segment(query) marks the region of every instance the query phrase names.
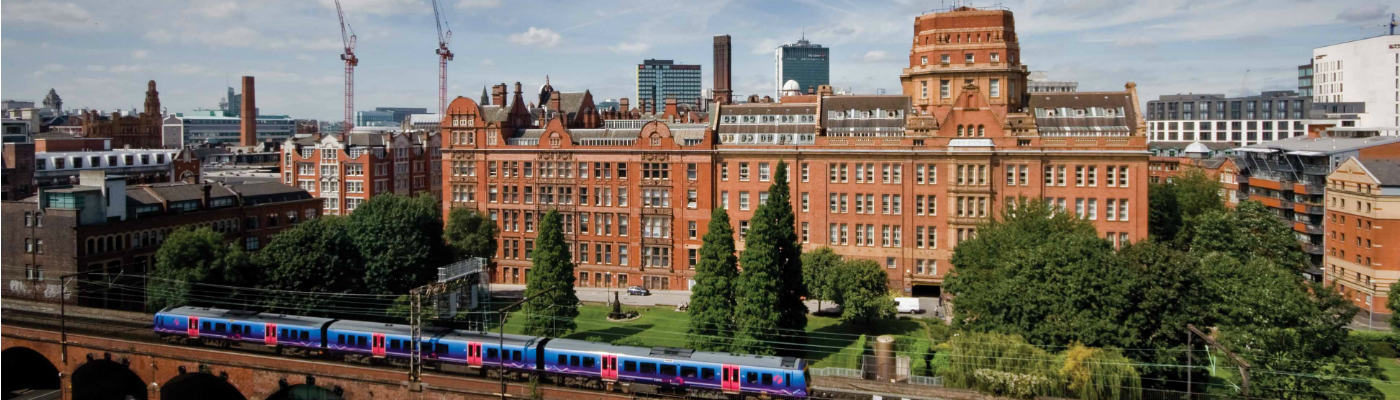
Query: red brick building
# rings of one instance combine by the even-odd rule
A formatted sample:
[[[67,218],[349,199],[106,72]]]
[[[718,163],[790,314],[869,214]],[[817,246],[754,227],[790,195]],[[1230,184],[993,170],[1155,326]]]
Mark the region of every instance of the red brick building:
[[[114,113],[109,117],[100,115],[94,111],[88,111],[81,114],[81,136],[91,138],[112,138],[111,146],[118,148],[128,147],[133,148],[155,149],[162,147],[162,112],[155,81],[148,81],[148,86],[143,112],[136,116],[124,116]]]
[[[1343,296],[1365,311],[1386,314],[1394,313],[1386,306],[1393,286],[1400,277],[1400,251],[1390,250],[1400,247],[1400,236],[1386,231],[1400,225],[1400,154],[1392,149],[1388,155],[1377,156],[1350,157],[1327,176],[1326,223],[1328,234],[1325,240],[1327,252],[1324,257],[1324,283],[1334,283]]]
[[[203,184],[171,183],[128,186],[124,178],[99,171],[84,171],[79,185],[41,190],[39,194],[20,201],[4,201],[3,224],[7,227],[3,262],[4,296],[56,301],[60,298],[59,276],[75,273],[94,273],[87,280],[114,279],[116,284],[140,287],[145,284],[140,278],[154,262],[155,251],[170,233],[183,227],[210,227],[248,250],[256,250],[270,241],[272,235],[300,221],[318,217],[320,202],[301,190],[274,182],[234,184],[208,183]],[[145,299],[106,297],[98,289],[87,287],[68,287],[66,301],[122,308],[141,308]]]
[[[960,18],[989,12],[961,9],[947,13],[964,28],[996,33],[981,39],[953,39],[915,46],[905,77],[915,82],[956,81],[957,91],[937,100],[921,98],[917,86],[906,85],[905,95],[833,95],[827,86],[814,94],[784,97],[777,102],[714,105],[707,124],[653,121],[632,129],[597,128],[576,123],[577,116],[532,123],[539,111],[524,106],[518,85],[513,102],[505,102],[503,84],[489,107],[461,97],[448,106],[442,129],[450,143],[444,147],[444,209],[469,206],[486,212],[502,229],[496,282],[525,283],[537,220],[551,207],[564,213],[565,233],[577,261],[578,285],[616,287],[636,285],[665,289],[688,289],[711,208],[728,208],[736,232],[745,232],[753,212],[764,200],[779,160],[787,161],[798,235],[807,250],[826,245],[849,257],[872,259],[887,267],[891,287],[906,292],[936,293],[947,273],[954,245],[975,235],[976,227],[1016,198],[1044,199],[1091,220],[1107,238],[1117,245],[1146,237],[1148,154],[1134,84],[1122,91],[1026,94],[1023,67],[1014,63],[1016,50],[1009,12],[995,10],[996,18]],[[998,57],[947,68],[917,64],[922,53],[966,48],[990,58],[994,47]],[[943,19],[921,16],[916,23],[916,41],[936,37]],[[727,88],[728,69],[718,65],[715,88]],[[716,37],[716,50],[729,49],[728,36]]]
[[[375,195],[390,193],[409,196],[427,193],[440,200],[442,195],[440,136],[434,132],[420,132],[377,131],[369,127],[358,127],[347,134],[287,140],[282,146],[280,167],[283,183],[300,188],[324,200],[324,213],[331,215],[347,215]]]

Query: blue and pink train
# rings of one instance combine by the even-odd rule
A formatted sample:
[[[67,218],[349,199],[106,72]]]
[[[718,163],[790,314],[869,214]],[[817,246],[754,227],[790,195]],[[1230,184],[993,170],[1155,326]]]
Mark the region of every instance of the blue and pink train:
[[[468,371],[500,370],[499,373],[532,374],[553,377],[558,382],[590,387],[645,391],[652,390],[715,398],[754,396],[789,398],[807,398],[809,377],[804,361],[798,358],[706,352],[672,348],[645,348],[575,340],[516,335],[501,336],[470,331],[438,329],[423,331],[420,348],[425,364],[462,367]],[[163,336],[241,346],[258,346],[275,349],[280,353],[300,353],[369,361],[382,360],[401,363],[409,359],[412,349],[411,328],[404,325],[196,307],[178,307],[159,311],[154,318],[154,331]]]

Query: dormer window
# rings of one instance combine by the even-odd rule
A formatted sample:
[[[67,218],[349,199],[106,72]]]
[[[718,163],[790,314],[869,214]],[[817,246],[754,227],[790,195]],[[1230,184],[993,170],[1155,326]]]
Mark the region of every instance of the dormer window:
[[[661,139],[659,135],[653,134],[650,139],[651,145],[652,146],[660,146],[661,144]]]
[[[561,143],[561,138],[557,135],[559,134],[553,134],[549,139],[549,143],[551,147],[556,147],[554,148],[560,147]]]

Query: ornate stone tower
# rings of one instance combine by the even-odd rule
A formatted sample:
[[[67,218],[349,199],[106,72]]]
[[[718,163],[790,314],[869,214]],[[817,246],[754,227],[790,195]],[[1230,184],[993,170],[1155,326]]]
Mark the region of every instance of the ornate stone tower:
[[[983,10],[970,7],[960,7],[948,11],[929,13],[916,17],[908,67],[903,70],[900,78],[904,95],[911,97],[916,109],[931,113],[940,118],[950,110],[963,89],[971,85],[979,90],[995,112],[1003,117],[1006,113],[1022,110],[1026,104],[1026,81],[1029,70],[1020,63],[1018,39],[1015,30],[1013,13],[1007,10]]]
[[[62,114],[62,100],[52,87],[43,100],[44,107],[53,110],[57,113]]]
[[[153,119],[157,121],[161,120],[161,108],[155,81],[151,79],[148,83],[148,89],[146,93],[146,97],[143,116],[145,118]]]

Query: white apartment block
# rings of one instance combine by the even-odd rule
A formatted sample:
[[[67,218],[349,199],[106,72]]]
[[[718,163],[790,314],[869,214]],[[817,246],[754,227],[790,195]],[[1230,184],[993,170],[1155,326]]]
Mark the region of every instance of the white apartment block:
[[[1360,114],[1355,127],[1378,130],[1384,135],[1400,135],[1400,35],[1385,35],[1331,45],[1314,49],[1313,54],[1314,73],[1313,82],[1313,98],[1316,103],[1365,102],[1365,114]]]

